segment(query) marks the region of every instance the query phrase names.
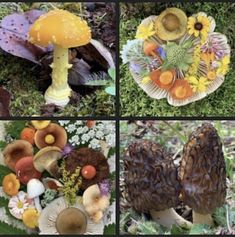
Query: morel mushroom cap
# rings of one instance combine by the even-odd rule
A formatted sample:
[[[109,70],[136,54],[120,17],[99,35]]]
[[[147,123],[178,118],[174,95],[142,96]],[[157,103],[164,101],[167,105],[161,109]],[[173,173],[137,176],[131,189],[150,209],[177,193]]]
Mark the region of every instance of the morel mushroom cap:
[[[86,166],[92,166],[94,167],[96,172],[94,177],[90,179],[87,179],[83,176],[81,189],[85,190],[85,189],[94,184],[96,184],[105,179],[108,178],[109,172],[109,165],[107,161],[107,159],[101,152],[94,150],[93,149],[84,147],[77,150],[73,150],[67,157],[65,160],[65,164],[66,170],[67,170],[72,173],[75,172],[75,171],[78,166],[82,169]]]
[[[194,210],[193,211],[202,215],[211,214],[218,207],[224,204],[226,193],[226,171],[224,158],[222,148],[222,144],[215,128],[210,123],[205,123],[189,136],[189,140],[185,146],[184,145],[183,156],[179,172],[182,188],[182,201]]]
[[[16,140],[11,143],[7,145],[3,151],[3,154],[5,159],[5,163],[11,170],[15,171],[15,166],[18,161],[22,158],[28,156],[33,156],[33,148],[31,144],[27,141],[23,140]]]
[[[177,223],[181,225],[183,223],[187,225],[191,224],[187,222],[172,209],[169,208],[175,207],[179,203],[180,185],[177,173],[177,169],[170,155],[158,144],[152,141],[144,140],[133,142],[126,150],[124,157],[124,170],[125,188],[127,195],[127,200],[133,208],[140,212],[150,212],[153,218],[155,219],[160,223],[166,226],[170,226]]]

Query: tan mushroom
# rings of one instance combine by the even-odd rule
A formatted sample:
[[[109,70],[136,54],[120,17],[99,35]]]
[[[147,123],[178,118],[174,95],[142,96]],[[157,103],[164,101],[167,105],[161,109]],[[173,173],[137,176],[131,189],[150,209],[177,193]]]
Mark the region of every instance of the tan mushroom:
[[[58,178],[60,177],[58,164],[58,160],[63,157],[62,156],[61,149],[55,146],[48,146],[38,151],[34,157],[34,166],[37,171],[42,172],[45,170],[49,172],[53,177]]]
[[[64,128],[61,126],[55,123],[50,123],[48,126],[43,129],[38,130],[35,135],[35,142],[36,146],[40,149],[47,146],[55,146],[60,148],[61,149],[66,145],[67,141],[67,134]]]
[[[4,160],[6,165],[12,170],[15,171],[15,166],[18,161],[22,158],[28,156],[33,156],[33,148],[31,144],[27,141],[23,140],[16,140],[11,143],[7,145],[3,151],[3,153],[5,160]]]
[[[61,197],[56,199],[46,206],[42,211],[39,218],[39,224],[40,234],[48,235],[55,234],[87,234],[98,235],[103,234],[104,224],[103,222],[95,223],[90,219],[85,210],[82,204],[81,197],[77,197],[76,204],[68,207],[68,205],[64,197]]]
[[[37,129],[37,130],[46,128],[50,123],[52,121],[48,120],[32,120],[31,122],[35,129]]]

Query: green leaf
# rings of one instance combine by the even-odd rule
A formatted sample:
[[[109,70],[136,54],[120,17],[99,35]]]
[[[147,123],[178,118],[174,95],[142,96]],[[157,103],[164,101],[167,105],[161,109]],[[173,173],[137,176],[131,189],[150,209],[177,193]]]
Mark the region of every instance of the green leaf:
[[[0,197],[0,206],[1,208],[5,208],[6,212],[7,215],[13,218],[14,218],[11,214],[8,207],[9,200],[8,199],[4,197]]]
[[[116,69],[114,68],[109,68],[108,71],[109,76],[115,81],[116,77]]]
[[[194,235],[209,234],[213,234],[215,233],[211,230],[209,225],[203,224],[194,224],[191,229],[189,233],[189,235]]]
[[[27,232],[23,230],[19,229],[5,223],[0,221],[0,232],[3,236],[3,234],[8,235],[27,235]]]
[[[105,86],[110,82],[108,80],[104,80],[100,79],[102,80],[91,80],[86,82],[85,85],[90,86]]]
[[[144,222],[140,221],[142,222],[138,222],[138,233],[141,234],[147,235],[160,234],[164,233],[164,229],[163,231],[162,226],[155,222],[151,221],[146,221]]]
[[[105,226],[104,231],[104,235],[112,235],[116,234],[116,226],[113,222],[113,224],[111,224],[107,226]]]
[[[110,94],[111,95],[115,96],[116,94],[115,86],[110,86],[105,88],[106,93]]]
[[[20,133],[26,125],[26,121],[22,120],[16,120],[14,121],[9,122],[11,123],[6,124],[5,129],[6,129],[6,133],[12,137],[14,139],[19,139],[20,137]]]
[[[8,142],[2,141],[0,141],[0,150],[2,150],[6,147],[7,143]]]
[[[0,166],[0,185],[2,185],[2,183],[4,176],[5,176],[12,172],[8,167],[1,165]]]

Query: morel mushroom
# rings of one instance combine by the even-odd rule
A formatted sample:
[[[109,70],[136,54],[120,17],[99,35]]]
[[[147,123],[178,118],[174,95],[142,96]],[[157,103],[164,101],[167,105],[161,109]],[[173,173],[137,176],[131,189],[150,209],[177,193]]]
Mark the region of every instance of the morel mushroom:
[[[140,212],[150,212],[153,219],[164,226],[169,227],[174,224],[190,226],[191,224],[175,212],[173,208],[179,204],[180,185],[177,174],[177,169],[171,157],[161,146],[154,142],[145,140],[133,142],[126,150],[124,158],[125,178],[125,188],[127,195],[127,200],[134,209]]]
[[[185,146],[184,145],[183,156],[179,172],[182,188],[182,201],[187,205],[193,209],[193,222],[199,224],[214,224],[211,215],[215,209],[224,203],[226,195],[226,171],[221,142],[216,130],[211,124],[205,123],[189,136],[189,140]]]

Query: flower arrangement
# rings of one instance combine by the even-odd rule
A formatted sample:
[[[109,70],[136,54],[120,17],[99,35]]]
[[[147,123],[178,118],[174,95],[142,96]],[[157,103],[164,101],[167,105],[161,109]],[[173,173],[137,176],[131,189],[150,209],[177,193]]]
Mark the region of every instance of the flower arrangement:
[[[4,122],[4,126],[1,126],[0,136],[0,164],[0,227],[13,234],[27,233],[52,234],[94,234],[115,233],[115,190],[114,186],[115,170],[115,125],[113,121],[76,121],[62,120],[58,121],[42,120],[35,120],[31,121],[14,121]]]
[[[151,97],[157,99],[167,98],[168,103],[174,106],[182,106],[201,99],[213,92],[223,83],[226,74],[229,70],[230,56],[230,49],[225,35],[214,31],[216,26],[214,18],[203,12],[200,12],[189,17],[181,10],[177,8],[168,8],[157,16],[151,16],[143,20],[137,29],[136,35],[136,39],[128,41],[121,53],[123,63],[130,63],[130,71],[134,79],[141,88]]]

